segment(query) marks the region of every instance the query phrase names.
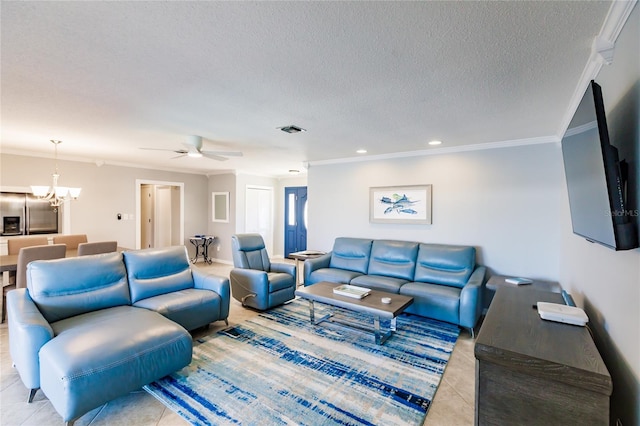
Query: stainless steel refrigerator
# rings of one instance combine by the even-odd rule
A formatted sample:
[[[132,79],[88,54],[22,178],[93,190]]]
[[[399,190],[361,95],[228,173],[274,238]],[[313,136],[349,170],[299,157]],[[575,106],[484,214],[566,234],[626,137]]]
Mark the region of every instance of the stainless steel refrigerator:
[[[0,213],[2,217],[2,229],[0,233],[2,236],[58,233],[58,223],[59,221],[57,209],[53,208],[48,201],[40,200],[31,194],[2,192],[0,195]]]

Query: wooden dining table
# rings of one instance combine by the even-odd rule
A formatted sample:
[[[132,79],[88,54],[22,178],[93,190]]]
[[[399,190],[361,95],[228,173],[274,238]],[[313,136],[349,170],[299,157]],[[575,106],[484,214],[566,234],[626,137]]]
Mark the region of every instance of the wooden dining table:
[[[11,271],[17,271],[18,254],[13,254],[11,255],[0,255],[0,272]],[[71,249],[66,251],[65,257],[69,258],[70,257],[77,257],[77,249]]]

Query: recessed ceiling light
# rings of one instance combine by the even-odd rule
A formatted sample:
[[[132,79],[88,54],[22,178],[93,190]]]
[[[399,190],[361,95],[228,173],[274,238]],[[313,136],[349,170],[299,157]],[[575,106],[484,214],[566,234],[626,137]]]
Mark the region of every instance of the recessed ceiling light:
[[[307,130],[300,127],[293,125],[289,125],[287,126],[279,127],[278,129],[288,133],[295,133],[304,132]]]
[[[366,149],[359,149],[355,152],[359,154],[363,154],[367,153],[367,150]]]
[[[438,145],[442,144],[442,141],[437,140],[433,140],[427,143],[430,145]]]

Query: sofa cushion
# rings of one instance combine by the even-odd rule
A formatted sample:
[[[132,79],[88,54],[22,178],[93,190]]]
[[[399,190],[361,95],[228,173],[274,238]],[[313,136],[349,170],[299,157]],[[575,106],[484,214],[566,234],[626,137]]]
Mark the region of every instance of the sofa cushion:
[[[348,284],[356,277],[363,275],[359,272],[334,268],[322,268],[312,272],[309,277],[309,279],[306,283],[307,285],[325,281],[337,283],[341,283]]]
[[[353,285],[397,294],[401,286],[408,281],[404,279],[395,278],[376,275],[362,275],[351,280],[350,284]]]
[[[295,280],[294,276],[287,273],[269,272],[267,274],[269,286],[269,293],[284,289],[291,288],[295,289]]]
[[[464,287],[475,268],[475,248],[468,246],[460,246],[429,244],[420,244],[418,254],[414,281],[432,283],[453,286],[460,288]]]
[[[187,330],[192,330],[219,319],[222,300],[218,294],[212,291],[197,289],[185,289],[144,299],[134,303],[134,306],[151,310],[159,313],[165,317],[179,324]]]
[[[56,337],[44,345],[39,352],[41,388],[56,409],[66,421],[74,419],[111,400],[182,368],[190,363],[192,354],[192,338],[185,329],[155,312],[130,306],[122,306],[96,311],[65,319],[52,324]]]
[[[381,275],[403,279],[408,282],[413,280],[415,271],[416,260],[419,244],[416,242],[394,241],[388,240],[373,240],[367,275]]]
[[[357,272],[361,274],[366,274],[367,272],[371,250],[372,240],[355,238],[340,237],[335,239],[334,246],[331,255],[330,268],[334,268]]]
[[[27,283],[29,294],[44,317],[49,323],[100,309],[131,304],[127,282],[126,272],[122,259],[122,253],[110,253],[97,256],[89,256],[30,262],[27,268]]]
[[[413,297],[414,301],[405,311],[405,312],[419,315],[455,324],[459,324],[460,297],[461,291],[459,288],[444,285],[415,282],[411,282],[403,285],[400,289],[400,294]]]
[[[128,277],[132,303],[148,298],[194,287],[187,251],[185,246],[174,246],[160,249],[156,248],[123,252]]]

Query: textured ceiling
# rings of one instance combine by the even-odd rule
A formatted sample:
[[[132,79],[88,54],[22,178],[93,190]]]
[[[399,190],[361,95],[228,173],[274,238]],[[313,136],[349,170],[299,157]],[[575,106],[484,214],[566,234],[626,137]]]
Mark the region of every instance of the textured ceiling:
[[[528,2],[29,2],[1,2],[1,88],[2,152],[51,156],[53,148],[48,139],[61,139],[60,156],[202,173],[230,170],[279,176],[291,169],[303,169],[303,163],[355,157],[355,149],[366,148],[369,156],[430,149],[426,142],[438,138],[447,147],[557,136],[590,53],[594,37],[599,33],[611,3],[576,1]],[[244,151],[244,157],[221,162],[205,158],[177,158],[173,152],[143,151],[140,146],[181,150],[189,135],[203,136],[206,150]],[[289,135],[276,128],[293,123],[308,131]]]

